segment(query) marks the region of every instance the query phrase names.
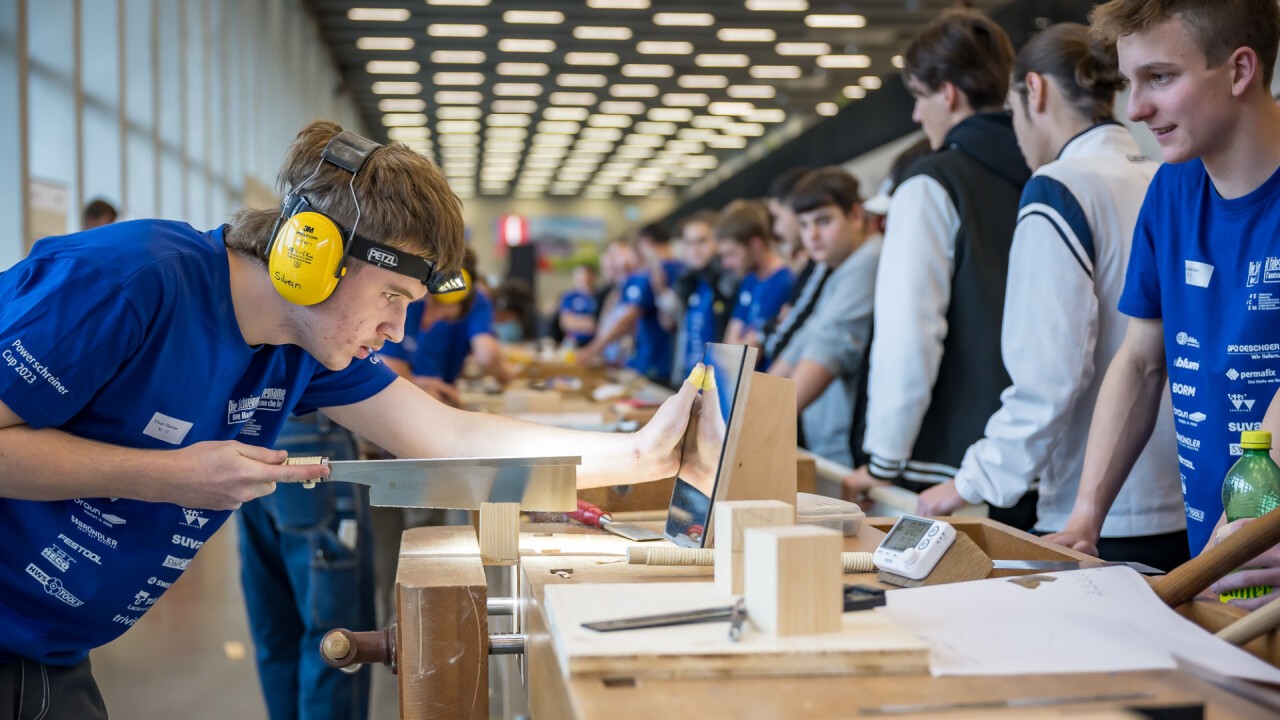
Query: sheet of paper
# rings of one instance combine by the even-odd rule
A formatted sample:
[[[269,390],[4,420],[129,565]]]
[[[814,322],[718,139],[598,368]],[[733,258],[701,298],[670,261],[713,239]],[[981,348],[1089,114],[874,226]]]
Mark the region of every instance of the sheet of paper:
[[[1005,675],[1127,671],[1175,668],[1175,655],[1185,656],[1229,676],[1280,684],[1280,670],[1219,639],[1165,606],[1140,575],[1125,566],[1100,568],[890,591],[883,611],[929,644],[932,675]]]

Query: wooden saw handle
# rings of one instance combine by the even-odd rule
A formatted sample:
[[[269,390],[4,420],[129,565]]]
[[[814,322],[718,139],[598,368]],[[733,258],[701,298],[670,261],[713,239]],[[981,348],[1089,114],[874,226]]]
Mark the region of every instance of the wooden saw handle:
[[[1193,598],[1212,584],[1264,551],[1280,542],[1280,510],[1275,510],[1247,524],[1243,529],[1219,543],[1208,548],[1198,556],[1178,567],[1156,583],[1154,592],[1168,605],[1175,608]]]

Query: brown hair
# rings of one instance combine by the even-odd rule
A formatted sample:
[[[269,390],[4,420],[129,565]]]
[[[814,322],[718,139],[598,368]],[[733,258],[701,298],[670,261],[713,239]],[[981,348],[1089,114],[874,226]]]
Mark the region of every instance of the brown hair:
[[[852,174],[838,166],[826,166],[811,171],[803,176],[796,184],[788,198],[788,202],[793,212],[799,214],[809,212],[830,204],[838,206],[846,215],[856,205],[860,205],[859,182]]]
[[[1115,93],[1124,87],[1125,81],[1119,71],[1114,47],[1091,42],[1089,27],[1076,23],[1060,23],[1034,36],[1020,51],[1014,64],[1013,87],[1020,95],[1025,108],[1029,106],[1025,76],[1032,72],[1053,78],[1076,112],[1096,123],[1112,119]]]
[[[944,82],[950,82],[963,92],[974,111],[1002,107],[1006,97],[1014,53],[1009,37],[1002,28],[984,14],[971,10],[948,10],[927,26],[912,42],[903,55],[904,63],[903,70],[904,80],[913,78],[931,92],[938,90]]]
[[[1239,47],[1249,47],[1258,56],[1264,90],[1269,90],[1280,41],[1280,9],[1275,0],[1113,0],[1093,8],[1090,14],[1091,27],[1095,37],[1103,45],[1114,46],[1119,37],[1147,31],[1155,25],[1176,18],[1184,22],[1191,36],[1205,56],[1207,68],[1219,66]]]
[[[681,219],[676,225],[675,236],[682,236],[685,228],[689,225],[697,223],[705,224],[714,229],[718,220],[719,215],[715,210],[707,209],[701,209],[688,216]]]
[[[714,227],[714,234],[717,241],[732,241],[742,245],[748,245],[753,238],[760,238],[766,242],[772,241],[772,219],[766,207],[760,201],[740,199],[732,202],[723,209]]]
[[[455,272],[462,266],[464,229],[460,202],[437,167],[424,156],[397,142],[376,150],[354,178],[354,194],[359,200],[360,217],[357,232],[371,240],[433,260],[442,271]],[[299,190],[316,210],[326,213],[348,230],[356,220],[356,204],[352,197],[352,175],[336,165],[321,162],[321,151],[343,128],[335,123],[319,120],[302,129],[287,152],[277,176],[278,191]],[[271,240],[270,233],[280,215],[280,210],[245,209],[234,214],[226,239],[226,246],[265,261]],[[314,172],[314,176],[303,189],[298,187]]]

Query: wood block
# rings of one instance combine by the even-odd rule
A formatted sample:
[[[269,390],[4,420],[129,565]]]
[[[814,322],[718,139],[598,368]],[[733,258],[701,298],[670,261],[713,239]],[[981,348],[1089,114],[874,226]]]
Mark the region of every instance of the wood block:
[[[475,533],[467,526],[417,528],[404,532],[396,575],[397,663],[400,715],[405,720],[489,720],[489,679],[487,585]]]
[[[513,565],[517,562],[519,554],[519,537],[520,507],[519,503],[481,503],[479,515],[479,535],[480,553],[485,565]]]
[[[844,537],[835,530],[806,525],[799,526],[752,528],[744,532],[745,558],[744,594],[748,617],[752,625],[775,637],[839,632],[843,610],[841,553]]]
[[[994,564],[989,556],[964,532],[957,532],[955,541],[942,557],[929,575],[922,580],[912,580],[896,574],[883,571],[879,573],[878,578],[881,582],[902,587],[916,587],[974,580],[986,578],[993,568]]]
[[[795,506],[776,500],[739,500],[719,502],[714,506],[715,520],[714,528],[715,580],[717,590],[725,594],[738,595],[743,593],[743,558],[744,546],[743,533],[747,528],[795,525]]]

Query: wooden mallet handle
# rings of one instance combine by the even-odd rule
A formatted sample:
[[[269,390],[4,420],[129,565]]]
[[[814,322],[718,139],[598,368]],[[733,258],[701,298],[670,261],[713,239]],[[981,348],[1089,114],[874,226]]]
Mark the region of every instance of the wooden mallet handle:
[[[1154,592],[1168,605],[1175,608],[1193,598],[1212,584],[1264,551],[1280,543],[1280,510],[1275,510],[1247,524],[1244,528],[1217,544],[1209,547],[1198,556],[1178,567],[1156,583]]]

